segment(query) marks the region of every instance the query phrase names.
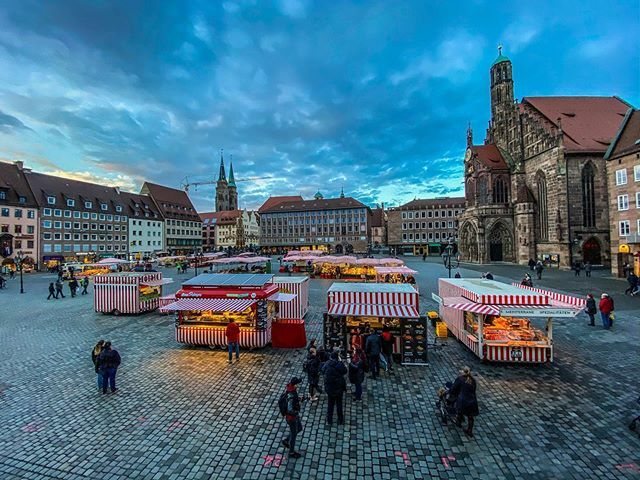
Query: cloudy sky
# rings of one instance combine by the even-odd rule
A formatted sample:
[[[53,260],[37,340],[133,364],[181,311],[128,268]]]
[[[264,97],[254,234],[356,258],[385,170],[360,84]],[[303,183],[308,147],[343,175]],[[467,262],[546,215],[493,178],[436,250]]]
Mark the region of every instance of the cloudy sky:
[[[380,201],[393,205],[415,198],[462,194],[462,160],[467,123],[472,123],[477,141],[482,139],[489,115],[488,71],[500,42],[514,64],[516,95],[617,95],[640,107],[639,9],[637,0],[544,2],[345,1],[280,0],[194,1],[22,1],[0,2],[0,159],[21,160],[34,169],[138,189],[144,179],[177,187],[187,175],[192,181],[212,179],[217,174],[220,148],[233,157],[236,178],[271,177],[238,183],[241,207],[257,207],[271,194],[337,195],[343,185],[346,193],[372,205]],[[204,185],[191,193],[199,210],[211,210],[214,187]]]

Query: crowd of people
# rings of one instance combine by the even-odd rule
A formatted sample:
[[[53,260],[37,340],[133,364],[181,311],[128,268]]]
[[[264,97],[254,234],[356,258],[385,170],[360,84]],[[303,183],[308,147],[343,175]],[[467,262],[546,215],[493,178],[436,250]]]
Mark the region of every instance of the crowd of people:
[[[87,295],[88,293],[87,289],[89,285],[89,280],[87,276],[84,276],[79,282],[73,275],[69,280],[68,285],[71,297],[76,297],[78,289],[82,287],[81,295]],[[64,298],[63,288],[62,273],[60,272],[56,281],[49,283],[48,290],[49,296],[48,294],[47,300],[53,299]]]

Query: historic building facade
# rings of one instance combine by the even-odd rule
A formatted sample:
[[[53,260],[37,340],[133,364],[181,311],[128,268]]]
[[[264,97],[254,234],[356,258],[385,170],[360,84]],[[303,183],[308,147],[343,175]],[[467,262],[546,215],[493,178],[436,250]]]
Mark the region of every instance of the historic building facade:
[[[511,61],[500,53],[490,70],[491,118],[483,146],[474,144],[471,128],[467,131],[467,147],[464,160],[466,209],[460,219],[459,246],[463,260],[480,263],[503,261],[525,264],[532,258],[546,260],[566,267],[575,262],[609,265],[610,249],[607,187],[604,155],[630,105],[616,97],[524,97],[521,102],[515,100]]]
[[[640,110],[629,109],[620,129],[606,154],[609,201],[611,246],[612,256],[611,271],[616,276],[624,276],[625,264],[633,267],[636,273],[640,275]]]
[[[229,176],[227,180],[223,156],[221,155],[219,174],[216,184],[216,199],[215,212],[238,210],[238,194],[234,176],[232,160],[230,163]]]

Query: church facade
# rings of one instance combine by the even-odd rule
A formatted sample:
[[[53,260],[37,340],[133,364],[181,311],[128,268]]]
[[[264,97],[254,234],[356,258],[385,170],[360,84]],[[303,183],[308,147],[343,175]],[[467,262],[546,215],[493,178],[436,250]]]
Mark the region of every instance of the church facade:
[[[501,261],[525,264],[532,258],[567,267],[577,262],[608,265],[611,259],[609,231],[607,182],[604,156],[630,105],[616,97],[525,97],[519,102],[515,100],[511,61],[500,52],[490,70],[491,118],[483,145],[474,144],[471,128],[467,131],[467,147],[464,159],[466,209],[459,219],[458,242],[462,260],[477,263]]]
[[[229,175],[228,179],[227,179],[225,170],[224,159],[222,155],[221,156],[219,174],[216,184],[215,211],[217,212],[238,210],[238,195],[234,175],[232,162],[230,162]]]

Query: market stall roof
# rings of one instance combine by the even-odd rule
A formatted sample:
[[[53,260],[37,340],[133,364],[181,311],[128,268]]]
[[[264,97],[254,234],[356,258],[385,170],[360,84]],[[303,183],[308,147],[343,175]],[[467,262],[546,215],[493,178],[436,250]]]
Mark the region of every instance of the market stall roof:
[[[512,283],[512,285],[522,289],[528,290],[543,294],[549,296],[551,304],[561,307],[568,306],[572,306],[582,308],[586,307],[586,299],[573,296],[539,288],[533,287],[524,286],[517,283]]]
[[[405,266],[389,267],[381,267],[377,266],[379,267],[374,267],[376,272],[381,275],[392,274],[403,274],[407,275],[409,274],[413,275],[419,273],[411,268]]]
[[[267,300],[275,301],[280,302],[288,302],[293,300],[297,295],[293,294],[283,293],[278,292],[268,297]]]
[[[417,294],[415,288],[408,284],[369,283],[339,283],[337,282],[332,284],[328,291],[329,292],[370,292],[374,293],[378,292],[387,293],[406,293]]]
[[[268,283],[273,279],[274,275],[270,274],[201,274],[185,282],[184,281],[183,286],[262,286]]]
[[[381,263],[381,259],[371,258],[363,258],[361,259],[357,259],[356,262],[357,265],[369,265],[373,266],[382,264]]]
[[[539,305],[494,305],[477,303],[469,300],[463,297],[447,297],[442,299],[444,306],[458,310],[487,315],[530,316],[569,317],[575,316],[582,310],[577,308],[569,306]]]
[[[129,261],[121,259],[113,258],[109,257],[111,258],[105,258],[97,262],[99,264],[103,265],[114,264],[118,264],[129,263]]]
[[[204,257],[213,258],[222,257],[226,255],[224,252],[208,252],[203,254]]]
[[[255,256],[257,255],[253,252],[244,252],[237,255],[239,257],[250,257]]]
[[[504,305],[549,305],[549,296],[516,286],[492,280],[474,278],[472,279],[446,279],[446,283],[457,286],[461,290],[462,296],[469,300],[479,303],[485,304]]]
[[[308,276],[277,276],[273,278],[273,282],[276,283],[304,283],[304,282],[309,280]]]
[[[384,258],[380,259],[380,264],[384,265],[393,266],[399,266],[404,265],[405,262],[402,260],[394,258]]]
[[[410,305],[380,304],[362,304],[340,303],[335,303],[329,308],[328,315],[351,316],[386,317],[407,318],[418,318],[419,314],[415,307]]]
[[[159,286],[172,283],[175,281],[171,278],[161,278],[163,279],[154,280],[150,280],[139,282],[143,285],[154,286]]]
[[[160,308],[161,311],[206,311],[229,312],[241,312],[256,302],[256,300],[242,299],[216,298],[182,298],[177,301]]]

